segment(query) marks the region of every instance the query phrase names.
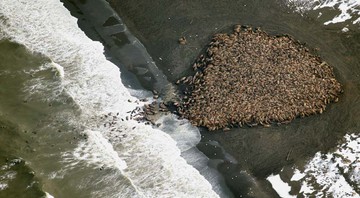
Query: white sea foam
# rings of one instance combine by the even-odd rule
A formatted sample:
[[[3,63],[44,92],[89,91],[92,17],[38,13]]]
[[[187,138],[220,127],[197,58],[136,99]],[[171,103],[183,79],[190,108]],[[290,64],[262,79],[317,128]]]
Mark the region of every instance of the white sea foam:
[[[45,198],[53,198],[55,197],[50,194],[46,192],[45,193]]]
[[[116,128],[126,135],[119,139],[107,128],[100,125],[104,123],[100,120],[91,120],[92,117],[99,117],[110,112],[119,112],[118,118],[126,118],[127,112],[136,108],[138,104],[128,102],[128,100],[135,101],[121,82],[119,69],[107,60],[103,54],[103,46],[98,42],[91,41],[77,26],[77,22],[63,6],[59,1],[54,0],[18,1],[0,0],[0,34],[13,41],[23,45],[32,52],[40,53],[52,60],[51,64],[61,78],[58,84],[73,100],[81,111],[81,115],[70,117],[71,122],[76,122],[86,128],[83,132],[89,136],[86,142],[81,142],[74,151],[65,153],[66,161],[71,159],[93,164],[100,164],[116,169],[131,182],[132,187],[136,190],[136,197],[217,197],[210,184],[192,167],[180,156],[180,149],[176,146],[176,142],[167,134],[159,130],[138,123],[132,120],[117,123]],[[111,190],[112,195],[130,196],[134,197],[133,192],[118,192],[119,189],[115,188]],[[121,179],[114,177],[111,183]],[[41,84],[45,82],[37,82]]]
[[[59,76],[58,71],[57,69],[54,69],[54,64],[50,62],[48,62],[39,66],[38,68],[34,69],[35,68],[27,69],[23,70],[24,73],[34,77],[24,86],[23,91],[26,95],[25,94],[24,98],[28,99],[44,101],[60,101],[63,99],[60,97],[64,90],[64,86],[61,86],[62,82],[63,81],[59,81],[55,80],[51,77],[46,77],[36,78],[37,75],[42,72],[54,73],[54,76]],[[48,97],[43,97],[46,95]]]
[[[296,169],[291,181],[300,181],[302,185],[300,191],[304,196],[323,197],[348,197],[359,198],[360,196],[357,191],[360,185],[360,178],[359,174],[360,166],[360,135],[351,134],[345,136],[345,143],[337,146],[335,151],[325,154],[317,153],[314,158],[309,161],[302,172]]]
[[[297,11],[302,13],[306,12],[310,10],[319,10],[325,8],[330,8],[339,11],[340,13],[332,18],[332,19],[325,22],[323,24],[328,25],[334,23],[339,23],[347,21],[352,21],[353,25],[360,22],[360,1],[358,0],[288,0],[289,4],[293,6],[295,6]]]
[[[1,182],[0,183],[0,190],[3,190],[8,188],[8,184]]]
[[[15,171],[9,170],[13,164],[9,163],[11,164],[7,164],[0,167],[0,169],[2,172],[0,176],[0,191],[3,190],[7,189],[9,187],[8,183],[16,177],[17,173]]]
[[[65,75],[64,68],[60,65],[56,63],[52,62],[51,63],[53,67],[56,71],[56,73],[60,78],[64,78]]]
[[[93,163],[99,164],[100,165],[106,162],[106,166],[113,167],[115,167],[121,170],[125,169],[127,166],[125,162],[116,156],[118,156],[118,155],[114,149],[113,150],[112,146],[103,136],[99,131],[89,131],[87,132],[86,132],[88,139],[88,141],[84,142],[80,142],[80,143],[76,149],[74,150],[73,155],[74,156],[79,160],[87,161],[89,160]],[[94,150],[96,149],[101,149],[99,150]]]
[[[200,141],[201,137],[200,138],[200,133],[196,132],[199,130],[196,127],[192,126],[188,120],[178,120],[176,115],[171,114],[170,115],[161,117],[158,121],[162,123],[160,127],[160,129],[167,132],[177,143],[177,145],[180,149],[183,152],[192,148],[196,146],[196,144]]]

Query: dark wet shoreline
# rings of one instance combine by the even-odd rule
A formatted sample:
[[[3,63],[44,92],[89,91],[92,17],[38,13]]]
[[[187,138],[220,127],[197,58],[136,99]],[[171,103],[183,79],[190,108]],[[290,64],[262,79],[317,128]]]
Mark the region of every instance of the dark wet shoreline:
[[[321,115],[307,118],[297,119],[291,124],[268,129],[259,127],[234,129],[225,133],[221,131],[210,132],[202,130],[203,140],[198,146],[210,159],[219,159],[218,169],[224,176],[228,185],[236,196],[245,195],[242,197],[277,197],[270,183],[264,179],[272,173],[277,173],[284,169],[290,171],[293,165],[301,166],[318,151],[326,151],[332,148],[345,133],[358,132],[360,105],[356,102],[360,92],[359,86],[360,60],[356,56],[359,52],[359,44],[354,44],[354,40],[360,40],[359,33],[354,33],[355,37],[338,37],[339,31],[336,25],[323,28],[321,24],[301,17],[297,14],[291,13],[289,9],[274,2],[264,5],[259,1],[254,1],[250,4],[245,1],[222,1],[215,4],[211,1],[182,2],[168,1],[143,1],[139,0],[112,4],[115,9],[132,33],[142,42],[157,65],[169,81],[174,83],[179,77],[191,74],[191,65],[197,56],[201,53],[213,34],[219,32],[228,32],[234,24],[249,24],[260,27],[271,34],[280,34],[287,33],[308,44],[310,48],[320,48],[318,52],[321,57],[335,67],[335,74],[344,86],[345,92],[340,98],[339,103],[332,105]],[[210,144],[209,141],[217,142],[238,161],[231,162],[221,155],[219,150]],[[178,45],[178,39],[184,35],[187,39],[188,45]],[[255,189],[255,194],[250,194],[250,188]],[[255,177],[256,183],[249,182]],[[151,86],[147,89],[152,90]]]

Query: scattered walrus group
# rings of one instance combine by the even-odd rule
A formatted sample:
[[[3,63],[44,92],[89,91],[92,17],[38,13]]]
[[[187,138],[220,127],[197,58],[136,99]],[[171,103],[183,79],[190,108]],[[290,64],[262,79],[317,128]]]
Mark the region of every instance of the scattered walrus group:
[[[271,36],[259,29],[253,30],[251,27],[236,25],[232,34],[220,33],[214,35],[207,49],[205,54],[200,55],[193,65],[194,75],[182,78],[176,82],[184,89],[180,102],[176,103],[178,112],[183,117],[189,119],[192,124],[206,127],[210,130],[226,129],[230,127],[247,125],[252,126],[260,124],[264,126],[269,126],[274,123],[287,123],[298,117],[302,117],[324,112],[327,104],[338,101],[338,96],[342,91],[341,86],[334,76],[332,68],[318,56],[312,55],[304,45],[287,35],[279,36]]]

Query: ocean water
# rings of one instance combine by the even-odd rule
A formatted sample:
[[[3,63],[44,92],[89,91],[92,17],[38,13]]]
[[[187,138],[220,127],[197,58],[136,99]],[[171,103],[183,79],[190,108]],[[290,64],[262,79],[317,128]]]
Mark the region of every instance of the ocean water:
[[[199,130],[185,122],[179,125],[180,121],[171,115],[162,118],[174,133],[181,133],[183,137],[173,138],[162,130],[127,119],[129,112],[142,105],[135,96],[148,97],[149,93],[144,91],[128,89],[122,84],[119,68],[105,58],[103,44],[91,40],[78,28],[77,21],[64,6],[57,0],[19,1],[13,2],[4,0],[0,2],[0,41],[1,61],[0,65],[1,89],[0,107],[2,124],[1,133],[1,150],[3,155],[1,164],[0,197],[160,197],[218,197],[210,183],[180,155],[186,152],[197,161],[199,167],[206,167],[207,159],[194,147],[200,139]],[[177,141],[173,139],[187,139],[187,141]]]

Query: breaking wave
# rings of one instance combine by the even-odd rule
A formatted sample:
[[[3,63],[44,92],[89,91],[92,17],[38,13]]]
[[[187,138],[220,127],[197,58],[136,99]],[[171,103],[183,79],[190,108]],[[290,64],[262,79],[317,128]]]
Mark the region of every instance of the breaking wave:
[[[45,70],[50,70],[55,73],[56,81],[47,81],[42,78],[36,78],[29,82],[24,92],[30,95],[42,95],[38,100],[56,101],[61,94],[66,94],[74,103],[73,107],[77,109],[77,114],[72,114],[68,112],[59,112],[59,117],[63,117],[66,122],[79,126],[82,135],[86,136],[85,140],[77,142],[76,148],[62,153],[62,163],[66,164],[65,169],[81,169],[81,166],[91,166],[110,169],[114,172],[105,176],[100,180],[112,184],[99,192],[93,196],[151,197],[213,197],[218,197],[210,184],[198,171],[188,164],[181,156],[181,149],[189,149],[188,143],[178,142],[162,131],[126,118],[129,112],[143,104],[137,100],[121,82],[119,69],[105,58],[102,44],[91,40],[77,27],[77,21],[61,3],[55,0],[20,1],[1,0],[0,5],[0,36],[25,46],[31,53],[39,53],[50,60],[33,73]],[[183,125],[176,130],[178,140],[182,141],[187,138],[191,149],[199,140],[198,129]],[[50,179],[62,177],[60,171]],[[44,189],[56,197],[57,194],[49,189]],[[179,134],[184,134],[181,138]]]

